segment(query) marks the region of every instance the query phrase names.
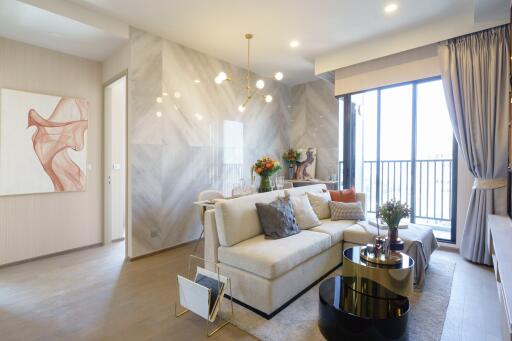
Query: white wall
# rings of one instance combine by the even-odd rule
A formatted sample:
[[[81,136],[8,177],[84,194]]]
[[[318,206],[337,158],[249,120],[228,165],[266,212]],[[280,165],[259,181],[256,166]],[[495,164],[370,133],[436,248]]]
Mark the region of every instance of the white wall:
[[[103,62],[102,67],[102,82],[105,83],[111,81],[122,73],[128,70],[130,55],[130,44],[126,43],[117,50],[109,57]]]
[[[92,171],[87,171],[87,188],[86,192],[64,193],[56,193],[0,197],[0,265],[19,261],[102,242],[102,126],[102,105],[101,65],[95,62],[6,39],[0,38],[0,87],[10,88],[35,92],[84,98],[89,101],[89,127],[87,133],[88,144],[87,151],[87,161],[92,167]]]

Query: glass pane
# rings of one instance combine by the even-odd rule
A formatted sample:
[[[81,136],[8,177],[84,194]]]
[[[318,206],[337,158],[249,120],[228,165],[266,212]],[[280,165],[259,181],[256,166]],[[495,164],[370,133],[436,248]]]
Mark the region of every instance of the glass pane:
[[[434,226],[435,237],[451,240],[451,210],[452,196],[451,198],[453,155],[453,135],[441,80],[437,80],[417,84],[417,158],[416,181],[416,223]]]
[[[355,124],[354,128],[355,136],[355,187],[357,191],[366,193],[366,206],[370,214],[375,212],[376,207],[376,203],[377,147],[377,134],[378,124],[377,120],[378,98],[378,93],[376,90],[362,93],[351,96]]]
[[[410,204],[411,182],[412,118],[412,84],[383,89],[381,92],[381,140],[380,144],[381,174],[380,202],[382,203],[392,199],[399,200],[404,203]]]

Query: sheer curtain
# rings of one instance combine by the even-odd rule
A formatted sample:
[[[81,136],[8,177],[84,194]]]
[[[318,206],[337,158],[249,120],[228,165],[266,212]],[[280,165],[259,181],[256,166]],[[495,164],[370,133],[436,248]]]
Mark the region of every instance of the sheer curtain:
[[[448,107],[454,133],[467,167],[475,179],[466,218],[460,251],[463,257],[473,262],[490,265],[492,261],[488,247],[487,214],[506,214],[507,156],[507,137],[509,74],[509,52],[508,47],[510,34],[508,25],[498,27],[453,39],[439,45],[438,52],[441,65],[441,72]]]

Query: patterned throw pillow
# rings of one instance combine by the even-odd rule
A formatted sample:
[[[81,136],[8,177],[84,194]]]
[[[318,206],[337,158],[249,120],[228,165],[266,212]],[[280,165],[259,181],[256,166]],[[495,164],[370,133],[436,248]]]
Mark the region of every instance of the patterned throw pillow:
[[[335,221],[336,220],[365,220],[365,215],[363,211],[361,202],[347,203],[331,201],[329,202],[329,206],[331,214],[331,220]]]
[[[326,219],[330,217],[329,203],[331,200],[329,193],[313,193],[307,192],[308,199],[314,211],[319,219]]]
[[[295,219],[289,197],[279,197],[278,199],[267,204],[261,203],[256,203],[257,213],[265,235],[265,238],[270,239],[278,239],[287,237],[298,233],[301,231]]]

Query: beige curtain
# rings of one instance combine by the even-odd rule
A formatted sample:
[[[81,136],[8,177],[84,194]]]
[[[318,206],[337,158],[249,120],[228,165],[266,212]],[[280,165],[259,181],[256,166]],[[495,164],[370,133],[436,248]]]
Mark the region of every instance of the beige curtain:
[[[507,136],[509,78],[509,26],[505,25],[450,40],[440,45],[438,51],[445,94],[454,133],[467,167],[475,179],[466,218],[460,251],[465,258],[471,261],[488,265],[492,263],[488,247],[487,214],[506,214]]]

